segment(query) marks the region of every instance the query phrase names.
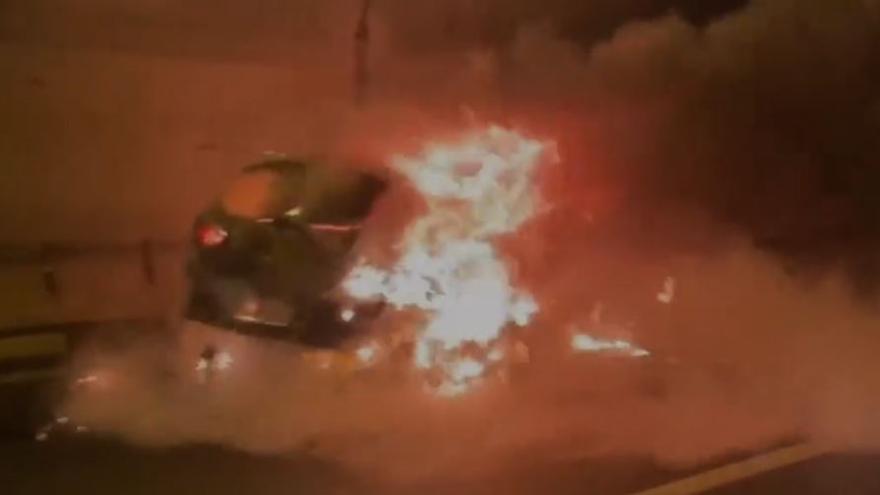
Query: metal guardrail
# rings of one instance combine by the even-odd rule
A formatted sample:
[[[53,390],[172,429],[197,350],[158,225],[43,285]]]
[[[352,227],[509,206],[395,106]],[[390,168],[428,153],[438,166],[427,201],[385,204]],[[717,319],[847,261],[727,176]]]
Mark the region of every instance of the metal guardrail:
[[[36,265],[40,267],[43,286],[47,293],[55,297],[60,295],[57,264],[60,261],[77,257],[111,255],[138,251],[144,280],[150,285],[156,285],[158,277],[156,254],[165,251],[183,250],[185,242],[177,241],[144,239],[138,242],[98,243],[46,242],[31,244],[0,244],[0,267],[13,265]]]
[[[140,241],[120,242],[48,242],[25,244],[0,243],[0,323],[0,337],[15,328],[50,324],[59,325],[69,322],[111,320],[153,317],[167,310],[170,300],[166,297],[168,290],[174,288],[173,282],[183,271],[177,259],[183,253],[184,243],[176,241],[145,239]]]
[[[136,242],[102,243],[70,243],[48,242],[29,244],[0,244],[0,273],[3,277],[4,304],[0,327],[0,384],[30,380],[34,377],[51,376],[70,351],[71,339],[95,327],[165,321],[172,306],[167,295],[173,277],[166,272],[176,266],[174,254],[181,253],[185,245],[181,242],[144,239]]]

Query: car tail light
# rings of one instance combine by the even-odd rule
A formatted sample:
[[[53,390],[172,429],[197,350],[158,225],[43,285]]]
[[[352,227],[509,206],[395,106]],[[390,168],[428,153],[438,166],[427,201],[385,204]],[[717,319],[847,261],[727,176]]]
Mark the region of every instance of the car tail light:
[[[223,244],[228,237],[228,232],[221,227],[213,224],[209,224],[200,227],[197,231],[197,240],[200,245],[204,247],[215,247]]]

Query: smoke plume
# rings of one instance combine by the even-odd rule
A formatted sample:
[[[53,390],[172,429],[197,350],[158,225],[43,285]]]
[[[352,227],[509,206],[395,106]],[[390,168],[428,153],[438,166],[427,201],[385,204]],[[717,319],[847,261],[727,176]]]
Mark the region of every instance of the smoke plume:
[[[600,455],[647,455],[667,464],[689,465],[733,451],[760,448],[788,438],[804,438],[835,448],[874,448],[880,440],[877,365],[872,352],[880,343],[874,297],[878,282],[878,133],[880,126],[880,6],[869,0],[756,0],[720,15],[652,7],[601,17],[609,27],[589,29],[560,21],[584,2],[551,2],[541,10],[531,2],[487,2],[478,11],[463,8],[475,2],[432,3],[387,2],[372,11],[369,97],[365,107],[352,110],[339,94],[328,99],[326,151],[380,167],[391,153],[408,153],[425,141],[494,121],[558,143],[560,163],[541,171],[538,185],[547,206],[537,218],[501,243],[520,283],[535,294],[541,309],[528,335],[533,370],[515,386],[444,403],[423,394],[419,387],[379,373],[353,381],[314,372],[295,348],[191,329],[173,368],[187,377],[205,339],[220,339],[237,357],[227,380],[207,389],[168,383],[157,370],[169,366],[155,347],[134,345],[131,351],[83,356],[88,366],[118,377],[105,396],[95,392],[72,394],[63,409],[94,428],[150,444],[208,441],[266,453],[311,448],[321,455],[384,473],[417,475],[493,467],[523,455],[566,460]],[[643,360],[573,356],[565,349],[570,325],[587,326],[597,306],[615,332],[653,351]],[[418,211],[403,184],[376,210],[364,248],[374,256],[394,257],[394,237]],[[334,27],[302,43],[346,60],[350,33]],[[675,296],[669,305],[656,300],[667,276],[675,279]],[[304,65],[302,78],[348,77]],[[304,115],[294,119],[300,128],[312,122]],[[355,10],[334,18],[353,19]]]

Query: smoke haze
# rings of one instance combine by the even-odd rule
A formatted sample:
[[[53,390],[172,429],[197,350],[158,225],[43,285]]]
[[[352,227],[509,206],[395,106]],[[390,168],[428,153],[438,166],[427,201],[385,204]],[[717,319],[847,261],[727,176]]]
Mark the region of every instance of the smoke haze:
[[[528,2],[436,2],[424,9],[411,2],[383,2],[371,15],[369,102],[363,110],[350,107],[350,65],[331,66],[326,60],[350,61],[355,5],[311,2],[309,29],[282,26],[301,37],[294,54],[283,50],[287,37],[254,35],[231,56],[254,66],[211,66],[212,43],[189,42],[183,51],[203,58],[200,66],[164,59],[136,62],[100,55],[134,72],[126,78],[147,96],[134,95],[127,127],[156,161],[180,166],[156,170],[133,158],[155,190],[134,192],[134,213],[156,229],[176,234],[232,171],[265,148],[351,157],[379,167],[391,153],[410,152],[428,137],[451,135],[476,123],[499,122],[558,143],[561,162],[542,172],[540,187],[548,209],[502,245],[522,284],[535,293],[542,309],[530,334],[535,372],[518,387],[439,405],[413,385],[390,387],[382,376],[344,385],[310,370],[290,347],[223,337],[244,355],[227,382],[208,390],[169,386],[157,370],[167,364],[156,347],[136,342],[130,349],[82,355],[84,364],[125,377],[106,395],[73,393],[63,409],[82,422],[145,444],[210,441],[262,452],[281,452],[311,444],[322,455],[379,471],[421,475],[437,470],[480,468],[522,452],[564,458],[618,454],[648,455],[679,466],[797,436],[838,448],[877,446],[878,375],[873,353],[878,347],[876,304],[880,207],[877,198],[880,115],[880,6],[871,0],[755,0],[718,11],[654,2]],[[609,326],[656,352],[640,362],[561,356],[569,322],[586,322],[599,302],[605,307]],[[393,256],[393,235],[415,210],[403,187],[375,212],[376,233],[365,249]],[[91,204],[76,191],[43,184],[44,197],[3,196],[7,206],[26,204],[53,212],[52,201],[79,205],[80,222]],[[203,109],[170,144],[156,128],[172,120],[174,101]],[[23,171],[42,158],[65,174],[79,173],[58,164],[59,151],[44,151],[36,158],[7,142]],[[667,276],[675,277],[677,290],[672,305],[659,304],[655,297]],[[140,83],[140,69],[162,66],[177,75]],[[143,19],[159,18],[170,2],[144,2]],[[164,52],[169,45],[129,46],[117,39],[117,50]],[[74,150],[80,131],[62,127],[63,146]],[[73,154],[68,166],[102,155],[97,148]],[[191,150],[204,135],[218,141],[217,149]],[[118,232],[119,219],[107,219],[101,232]],[[33,63],[11,56],[22,76]],[[98,173],[89,187],[113,189]],[[193,354],[174,363],[187,373]],[[66,231],[51,220],[41,233]],[[10,228],[30,229],[12,215]],[[565,19],[594,19],[582,26]]]

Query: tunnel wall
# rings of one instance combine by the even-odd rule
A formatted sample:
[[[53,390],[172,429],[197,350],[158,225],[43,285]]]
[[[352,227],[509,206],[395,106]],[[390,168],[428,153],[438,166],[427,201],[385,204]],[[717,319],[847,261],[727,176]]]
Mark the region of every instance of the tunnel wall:
[[[319,70],[306,73],[283,66],[172,58],[130,53],[67,50],[0,43],[0,94],[5,100],[0,118],[0,157],[4,177],[0,184],[0,242],[134,240],[148,237],[169,239],[182,237],[192,217],[242,165],[259,158],[263,152],[318,153],[334,136],[339,107],[348,105],[348,81],[343,73],[336,79]]]

